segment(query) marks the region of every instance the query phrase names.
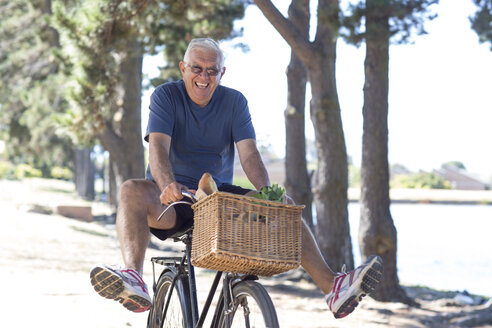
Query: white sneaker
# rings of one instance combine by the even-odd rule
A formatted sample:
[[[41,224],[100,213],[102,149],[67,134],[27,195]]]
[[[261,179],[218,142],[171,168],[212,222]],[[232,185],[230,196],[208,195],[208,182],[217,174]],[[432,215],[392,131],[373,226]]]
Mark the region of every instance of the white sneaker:
[[[380,282],[382,276],[383,266],[382,260],[379,256],[371,255],[366,262],[354,270],[347,273],[345,271],[345,265],[342,269],[342,273],[339,273],[335,278],[334,285],[331,292],[325,296],[329,308],[337,319],[342,318],[352,313],[364,296],[372,292]]]
[[[103,265],[92,268],[90,273],[91,283],[97,293],[103,297],[117,301],[130,311],[137,312],[144,312],[150,309],[152,302],[146,285],[138,273],[132,269],[115,269]]]

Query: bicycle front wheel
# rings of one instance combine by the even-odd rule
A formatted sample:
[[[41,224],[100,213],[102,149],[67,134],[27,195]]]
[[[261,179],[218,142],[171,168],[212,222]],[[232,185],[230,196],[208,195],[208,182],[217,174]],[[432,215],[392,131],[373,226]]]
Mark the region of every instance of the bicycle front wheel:
[[[186,277],[177,277],[175,273],[171,271],[167,271],[160,276],[155,290],[154,303],[149,314],[147,328],[174,328],[181,327],[185,328],[193,326],[189,298],[189,286]]]
[[[230,320],[230,327],[237,328],[267,328],[278,328],[279,326],[276,312],[270,297],[264,287],[259,283],[252,281],[242,281],[233,287],[233,304],[229,307],[225,305],[222,297],[218,327],[223,328],[229,327],[228,322]]]

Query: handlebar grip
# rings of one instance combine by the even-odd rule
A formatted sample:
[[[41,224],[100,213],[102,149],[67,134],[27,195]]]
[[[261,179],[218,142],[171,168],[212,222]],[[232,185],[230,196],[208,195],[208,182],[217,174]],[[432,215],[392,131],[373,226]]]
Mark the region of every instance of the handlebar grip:
[[[181,191],[182,195],[189,198],[194,204],[197,200],[197,197],[193,194],[187,191]]]

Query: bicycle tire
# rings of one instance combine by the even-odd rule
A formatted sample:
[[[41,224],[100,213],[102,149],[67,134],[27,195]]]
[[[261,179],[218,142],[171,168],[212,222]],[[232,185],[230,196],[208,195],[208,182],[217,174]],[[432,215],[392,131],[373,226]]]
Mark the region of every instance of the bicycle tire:
[[[272,301],[265,288],[260,284],[254,281],[245,280],[240,282],[233,287],[233,300],[234,305],[230,314],[228,314],[231,320],[231,328],[241,327],[270,328],[278,328],[279,326],[276,311]],[[215,326],[219,328],[228,328],[225,310],[223,296],[218,304],[219,318]],[[242,311],[238,310],[242,307]],[[247,323],[249,319],[249,326]]]
[[[190,303],[189,284],[186,276],[178,277],[176,273],[170,270],[162,273],[159,279],[155,290],[153,306],[151,308],[147,322],[147,328],[175,328],[180,327],[187,328],[193,326]],[[175,282],[172,292],[170,302],[165,318],[162,318],[169,292],[173,283],[173,279]]]

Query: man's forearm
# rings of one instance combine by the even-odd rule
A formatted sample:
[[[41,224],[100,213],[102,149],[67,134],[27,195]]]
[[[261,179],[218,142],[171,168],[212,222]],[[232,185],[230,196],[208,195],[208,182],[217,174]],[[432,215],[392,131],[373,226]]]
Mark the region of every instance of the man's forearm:
[[[241,164],[249,180],[255,187],[258,190],[265,186],[269,186],[270,184],[268,173],[262,160],[260,155],[257,151],[249,154],[249,156],[241,161]]]
[[[270,182],[267,171],[261,157],[256,145],[256,140],[252,139],[245,139],[236,143],[242,167],[247,176],[249,180],[254,186],[258,190],[265,186],[269,186]]]
[[[162,192],[166,186],[175,181],[170,162],[167,153],[156,157],[149,156],[149,161],[150,165],[151,173],[159,188]]]
[[[171,183],[175,181],[173,173],[172,166],[169,159],[169,145],[166,143],[150,142],[149,147],[149,163],[152,176],[156,182],[158,186],[161,191],[167,186]]]

